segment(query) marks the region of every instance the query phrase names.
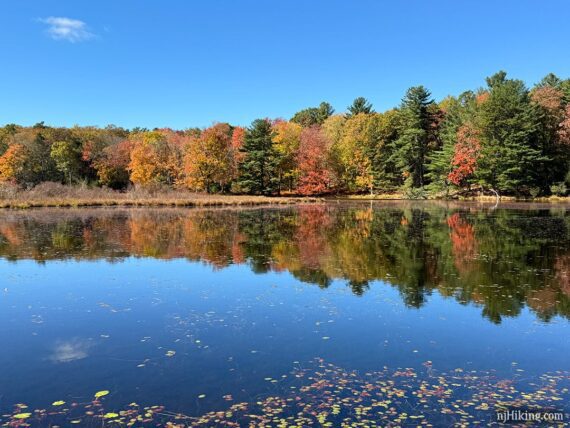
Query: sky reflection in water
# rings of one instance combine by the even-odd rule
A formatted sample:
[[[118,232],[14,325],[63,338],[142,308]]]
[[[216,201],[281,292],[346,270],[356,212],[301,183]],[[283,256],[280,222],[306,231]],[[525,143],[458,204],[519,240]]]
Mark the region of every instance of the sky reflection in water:
[[[570,257],[569,218],[565,209],[491,211],[470,206],[342,204],[291,208],[243,210],[46,210],[0,213],[0,343],[4,344],[0,359],[0,409],[23,401],[33,407],[47,406],[54,400],[87,401],[95,391],[110,389],[109,404],[119,406],[132,402],[161,405],[193,415],[225,407],[224,395],[243,402],[281,391],[276,379],[283,379],[295,364],[303,365],[318,357],[349,370],[369,371],[405,367],[419,368],[429,360],[437,370],[496,370],[500,377],[512,377],[519,368],[530,376],[558,370],[569,371]]]

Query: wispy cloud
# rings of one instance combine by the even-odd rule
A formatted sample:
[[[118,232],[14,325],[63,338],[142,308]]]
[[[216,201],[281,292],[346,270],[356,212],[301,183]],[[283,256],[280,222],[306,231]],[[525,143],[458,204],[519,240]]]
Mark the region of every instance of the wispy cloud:
[[[89,40],[94,38],[95,36],[89,29],[86,23],[80,20],[63,17],[49,17],[40,19],[38,21],[48,25],[47,33],[55,40],[63,40],[75,43]]]
[[[57,341],[52,353],[49,358],[51,361],[59,363],[66,363],[86,358],[88,355],[88,351],[92,344],[92,343],[82,339],[75,338],[67,341]]]

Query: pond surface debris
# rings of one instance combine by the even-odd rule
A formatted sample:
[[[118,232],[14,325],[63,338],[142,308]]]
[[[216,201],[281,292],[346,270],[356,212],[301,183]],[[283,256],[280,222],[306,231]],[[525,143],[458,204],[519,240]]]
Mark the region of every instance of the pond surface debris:
[[[121,409],[107,409],[105,403],[109,391],[100,391],[94,394],[92,401],[81,403],[67,403],[56,400],[49,408],[31,410],[24,404],[15,404],[13,413],[2,415],[0,421],[3,427],[52,427],[73,425],[91,427],[133,426],[140,427],[303,427],[307,426],[338,427],[469,426],[500,426],[496,418],[496,412],[508,409],[551,411],[564,412],[566,421],[570,415],[570,371],[557,371],[530,378],[514,362],[511,378],[503,378],[491,371],[482,371],[458,369],[446,373],[438,372],[431,361],[424,362],[421,368],[387,369],[363,373],[347,370],[318,358],[303,367],[297,363],[290,376],[283,377],[279,382],[279,393],[261,397],[254,401],[234,403],[231,394],[223,397],[228,404],[227,408],[209,412],[198,416],[190,416],[170,411],[162,405],[143,406],[133,402]],[[566,426],[561,422],[550,426]]]

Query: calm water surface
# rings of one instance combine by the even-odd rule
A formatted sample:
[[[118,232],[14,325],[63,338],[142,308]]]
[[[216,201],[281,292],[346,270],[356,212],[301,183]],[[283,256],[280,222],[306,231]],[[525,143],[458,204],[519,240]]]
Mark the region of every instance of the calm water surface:
[[[184,413],[177,423],[215,425],[210,412],[224,411],[219,418],[245,425],[237,403],[263,403],[257,411],[266,423],[299,419],[297,405],[317,424],[387,419],[406,426],[413,412],[427,416],[413,423],[451,424],[467,419],[448,403],[462,398],[482,421],[498,401],[519,400],[569,411],[570,356],[570,212],[566,207],[534,208],[525,206],[494,209],[480,205],[394,203],[328,204],[281,208],[239,209],[104,209],[0,211],[0,401],[1,423],[49,425],[51,420],[95,426],[138,418],[137,424],[159,425],[175,413]],[[151,415],[128,404],[165,406]],[[492,390],[502,397],[485,404]],[[110,391],[92,404],[96,391]],[[473,378],[485,380],[466,390]],[[471,373],[468,382],[457,373]],[[436,392],[427,394],[421,382]]]

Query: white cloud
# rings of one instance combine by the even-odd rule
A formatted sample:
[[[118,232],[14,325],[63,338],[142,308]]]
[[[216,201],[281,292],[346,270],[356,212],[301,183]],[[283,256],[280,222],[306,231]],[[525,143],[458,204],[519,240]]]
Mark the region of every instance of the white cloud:
[[[57,341],[52,353],[49,358],[51,361],[59,363],[67,363],[86,358],[88,355],[88,351],[92,344],[84,340],[75,338],[67,341]]]
[[[78,20],[65,17],[46,17],[38,20],[48,26],[47,32],[54,40],[65,40],[74,43],[89,40],[95,37],[95,34],[90,32],[85,22]]]

